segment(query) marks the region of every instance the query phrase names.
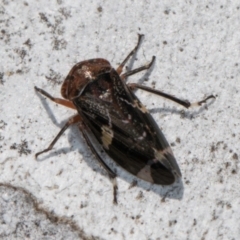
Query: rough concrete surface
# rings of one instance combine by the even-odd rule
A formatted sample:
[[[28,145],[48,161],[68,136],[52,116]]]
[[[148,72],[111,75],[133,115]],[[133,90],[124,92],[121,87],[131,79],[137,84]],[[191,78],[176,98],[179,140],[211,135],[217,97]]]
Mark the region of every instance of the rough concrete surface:
[[[128,1],[76,1],[68,0],[46,1],[18,1],[2,0],[0,4],[0,206],[0,239],[126,239],[155,240],[170,239],[235,240],[240,239],[240,198],[239,155],[240,123],[239,119],[240,87],[240,4],[236,1]],[[214,93],[217,97],[201,107],[186,109],[172,102],[152,94],[140,90],[135,93],[150,111],[171,145],[183,175],[182,180],[172,186],[158,186],[139,180],[114,164],[108,157],[104,156],[107,162],[118,174],[118,205],[112,204],[112,185],[105,171],[100,167],[76,126],[70,127],[56,144],[53,150],[35,160],[34,154],[46,148],[67,120],[76,112],[58,105],[36,93],[33,86],[41,87],[56,97],[60,97],[61,84],[73,65],[80,61],[97,57],[108,59],[115,68],[119,64],[136,44],[138,32],[145,35],[141,47],[132,61],[127,66],[132,69],[149,62],[152,56],[156,55],[156,61],[151,71],[139,73],[129,78],[128,82],[137,82],[194,102]]]

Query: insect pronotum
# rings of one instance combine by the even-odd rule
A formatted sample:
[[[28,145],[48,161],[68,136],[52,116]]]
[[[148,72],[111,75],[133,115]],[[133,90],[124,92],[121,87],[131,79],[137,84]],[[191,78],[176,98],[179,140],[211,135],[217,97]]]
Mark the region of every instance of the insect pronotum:
[[[64,99],[52,97],[49,93],[37,87],[34,89],[54,102],[76,110],[77,113],[69,119],[51,143],[48,148],[35,154],[36,158],[41,154],[51,150],[59,138],[70,125],[77,124],[81,132],[89,147],[97,159],[107,172],[110,178],[114,180],[114,203],[117,203],[117,192],[116,175],[112,169],[107,165],[93,143],[92,138],[93,136],[108,155],[118,164],[123,168],[132,174],[146,181],[157,184],[165,185],[169,185],[175,182],[181,176],[181,172],[170,147],[163,134],[148,111],[135,95],[133,91],[136,89],[141,89],[153,93],[171,100],[187,108],[196,105],[200,105],[209,99],[215,98],[212,94],[203,100],[192,104],[188,101],[182,100],[158,90],[135,83],[126,83],[128,77],[141,71],[149,69],[155,60],[155,56],[153,56],[151,62],[138,68],[122,73],[123,68],[128,60],[138,50],[143,35],[139,35],[138,42],[134,49],[130,52],[124,60],[116,70],[113,68],[107,60],[101,58],[88,60],[77,63],[70,71],[63,83],[61,90],[61,94]]]

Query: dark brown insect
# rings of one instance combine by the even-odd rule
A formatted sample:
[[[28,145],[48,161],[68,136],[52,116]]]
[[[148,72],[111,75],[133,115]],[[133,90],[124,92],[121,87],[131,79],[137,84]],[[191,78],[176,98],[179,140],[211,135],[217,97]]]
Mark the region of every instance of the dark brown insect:
[[[200,105],[215,96],[211,95],[203,100],[193,104],[188,101],[181,100],[164,92],[157,90],[135,83],[126,84],[126,78],[131,75],[150,68],[155,60],[155,56],[153,56],[152,61],[148,64],[122,74],[123,67],[129,59],[137,50],[143,35],[139,35],[138,43],[116,70],[110,64],[106,59],[93,59],[80,62],[73,67],[64,81],[61,89],[61,93],[64,99],[55,98],[40,88],[34,87],[38,92],[57,103],[73,109],[77,110],[77,114],[70,118],[57,135],[48,148],[36,154],[36,157],[41,154],[51,150],[59,138],[68,127],[73,124],[77,124],[91,150],[112,179],[115,179],[116,175],[104,161],[93,143],[92,138],[96,139],[108,155],[117,163],[127,171],[140,178],[152,183],[164,185],[169,185],[175,182],[182,175],[169,145],[161,131],[148,111],[135,95],[133,90],[140,89],[150,92],[169,99],[187,108],[193,105]],[[117,188],[116,181],[114,181],[114,202],[117,203],[116,194]]]

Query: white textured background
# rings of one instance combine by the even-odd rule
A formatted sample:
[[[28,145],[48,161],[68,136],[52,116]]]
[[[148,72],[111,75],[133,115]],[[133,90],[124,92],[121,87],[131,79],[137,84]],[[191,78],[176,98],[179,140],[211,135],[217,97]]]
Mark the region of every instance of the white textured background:
[[[0,199],[0,238],[7,239],[104,239],[180,239],[240,239],[239,146],[240,131],[239,112],[240,97],[239,93],[240,83],[240,3],[236,1],[147,1],[77,1],[69,0],[47,1],[18,1],[2,0],[0,4]],[[80,61],[96,57],[107,58],[116,67],[135,45],[138,32],[146,35],[132,67],[137,67],[149,61],[154,54],[157,58],[154,67],[150,72],[137,74],[128,80],[134,82],[143,82],[148,85],[191,101],[197,101],[212,93],[219,96],[205,107],[186,110],[171,102],[145,92],[137,91],[138,95],[151,112],[172,146],[173,150],[182,172],[182,183],[169,187],[154,186],[139,180],[137,186],[129,187],[135,178],[115,166],[118,173],[119,197],[117,206],[112,205],[112,185],[81,137],[77,127],[72,127],[64,134],[51,152],[41,157],[42,162],[34,160],[34,153],[46,148],[66,121],[74,112],[52,103],[35,93],[34,86],[41,87],[55,96],[60,96],[61,83],[73,65]]]

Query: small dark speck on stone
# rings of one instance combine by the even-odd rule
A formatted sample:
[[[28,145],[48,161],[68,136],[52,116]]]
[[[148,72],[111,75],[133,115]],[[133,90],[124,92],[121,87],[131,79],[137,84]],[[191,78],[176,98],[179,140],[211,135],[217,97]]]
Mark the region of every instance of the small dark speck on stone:
[[[172,220],[174,221],[169,221],[169,225],[170,227],[176,224],[177,222],[177,220]]]
[[[214,152],[216,150],[216,146],[214,145],[212,145],[211,148],[211,152]]]
[[[233,206],[229,203],[227,203],[226,207],[228,208],[226,209],[231,209],[232,207]]]
[[[20,69],[19,69],[15,72],[18,74],[22,74],[24,72]]]
[[[227,168],[232,165],[231,164],[230,162],[226,162],[225,165],[226,169]]]
[[[170,10],[165,10],[164,12],[167,16],[169,14]]]
[[[100,6],[97,8],[98,12],[102,12],[103,10],[104,9]]]
[[[179,49],[182,53],[184,49],[183,48],[179,48]]]
[[[152,81],[152,83],[151,83],[154,88],[156,84],[156,81]]]
[[[234,153],[232,157],[234,160],[238,160],[238,154],[236,153]]]
[[[163,44],[166,45],[167,45],[167,41],[163,41]]]
[[[27,40],[22,44],[27,45],[30,49],[32,45],[31,43],[31,40],[29,39]]]
[[[137,186],[137,182],[138,184],[137,180],[132,180],[134,181],[130,184],[129,189],[134,187]]]
[[[176,141],[177,143],[181,143],[181,139],[178,137],[177,136]]]
[[[17,144],[15,143],[10,146],[10,149],[14,150],[18,150],[18,152],[20,155],[21,157],[22,155],[23,154],[27,155],[31,153],[31,151],[28,147],[28,144],[26,140],[22,140],[20,144]]]
[[[4,73],[2,72],[0,72],[0,84],[3,85],[5,81],[3,80],[4,76]]]

